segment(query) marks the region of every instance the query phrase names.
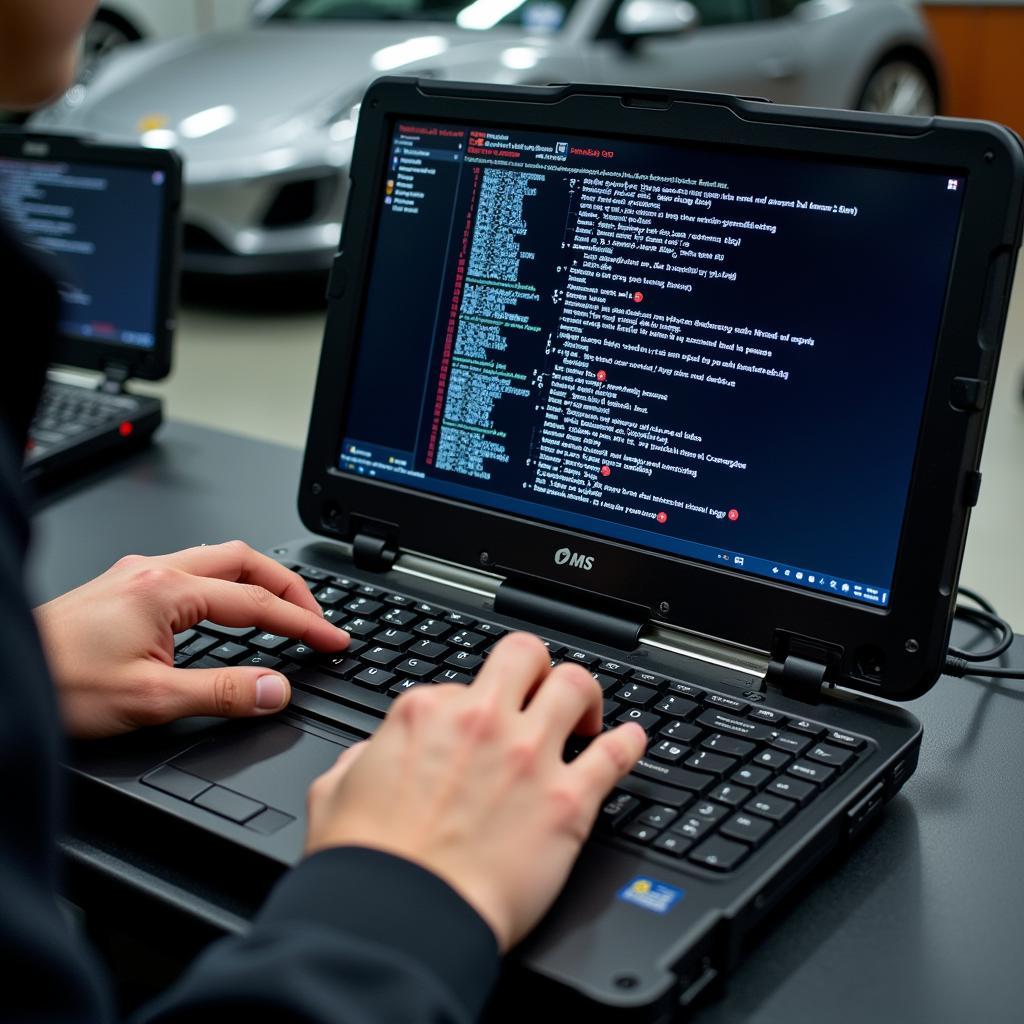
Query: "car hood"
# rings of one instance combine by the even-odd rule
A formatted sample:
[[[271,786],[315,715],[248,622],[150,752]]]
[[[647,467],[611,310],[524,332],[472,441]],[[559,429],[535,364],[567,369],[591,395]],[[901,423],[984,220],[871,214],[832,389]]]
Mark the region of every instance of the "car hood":
[[[219,108],[230,109],[229,122],[198,137],[182,137],[178,143],[192,156],[199,156],[208,145],[220,150],[240,140],[276,130],[285,122],[323,120],[356,102],[369,83],[384,73],[441,72],[446,77],[458,77],[458,67],[497,65],[502,50],[524,38],[519,30],[491,30],[483,34],[434,23],[396,24],[333,24],[265,26],[181,41],[131,46],[112,56],[70,104],[67,97],[37,119],[42,124],[96,132],[106,137],[136,138],[151,128],[178,131],[184,120]]]

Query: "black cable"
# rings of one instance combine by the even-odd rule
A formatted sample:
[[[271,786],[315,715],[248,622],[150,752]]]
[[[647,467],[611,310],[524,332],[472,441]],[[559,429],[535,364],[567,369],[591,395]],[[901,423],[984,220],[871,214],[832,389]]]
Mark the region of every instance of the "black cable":
[[[976,652],[950,646],[944,668],[945,674],[960,677],[971,675],[1003,678],[1024,679],[1024,670],[995,667],[984,669],[975,667],[978,663],[991,661],[1002,656],[1015,641],[1012,626],[998,615],[991,603],[976,592],[961,586],[957,594],[973,602],[978,607],[956,603],[953,616],[1000,638],[991,649]]]

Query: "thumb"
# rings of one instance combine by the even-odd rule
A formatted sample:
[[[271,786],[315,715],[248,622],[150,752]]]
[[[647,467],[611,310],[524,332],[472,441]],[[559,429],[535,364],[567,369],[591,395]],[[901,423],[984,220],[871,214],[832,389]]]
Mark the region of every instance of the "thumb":
[[[224,717],[245,717],[271,714],[283,709],[291,698],[290,684],[284,676],[258,667],[227,667],[210,669],[167,669],[164,678],[158,681],[164,684],[169,692],[168,717],[172,719],[197,715],[210,715]]]

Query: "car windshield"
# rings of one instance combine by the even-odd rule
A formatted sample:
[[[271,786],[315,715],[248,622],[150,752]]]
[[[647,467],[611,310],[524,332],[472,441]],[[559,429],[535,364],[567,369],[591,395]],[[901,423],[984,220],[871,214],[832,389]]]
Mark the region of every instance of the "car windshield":
[[[554,32],[562,26],[575,0],[460,0],[286,0],[269,17],[269,21],[316,22],[339,20],[367,21],[394,20],[449,23],[465,29],[484,30],[500,25],[519,26],[532,32]]]

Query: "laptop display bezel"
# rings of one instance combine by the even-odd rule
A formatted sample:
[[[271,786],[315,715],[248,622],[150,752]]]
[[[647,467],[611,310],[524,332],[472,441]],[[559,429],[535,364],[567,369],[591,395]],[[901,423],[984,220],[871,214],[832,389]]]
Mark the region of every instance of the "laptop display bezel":
[[[821,648],[832,658],[831,679],[848,687],[895,699],[911,699],[928,689],[941,671],[968,517],[972,472],[977,469],[987,408],[959,410],[952,399],[957,378],[992,382],[1019,238],[1024,159],[1018,138],[1000,127],[980,122],[914,119],[787,107],[708,94],[588,86],[504,87],[383,79],[371,86],[362,107],[352,167],[348,213],[330,287],[328,317],[299,495],[300,514],[306,527],[323,536],[350,540],[359,529],[385,536],[400,548],[488,572],[588,590],[651,609],[651,618],[776,657]],[[890,607],[873,607],[710,565],[342,472],[337,468],[347,395],[370,267],[392,125],[397,118],[665,139],[955,173],[967,177],[963,211],[925,406],[892,586]],[[567,546],[593,556],[589,572],[554,562],[554,551]]]
[[[85,137],[41,133],[22,129],[4,129],[0,134],[0,157],[40,163],[62,161],[163,172],[160,244],[156,268],[157,284],[154,317],[154,344],[148,348],[108,342],[59,333],[52,362],[61,365],[100,371],[113,364],[124,368],[129,378],[160,380],[170,374],[176,311],[180,249],[180,211],[182,196],[182,164],[177,154],[171,150],[96,143]]]

